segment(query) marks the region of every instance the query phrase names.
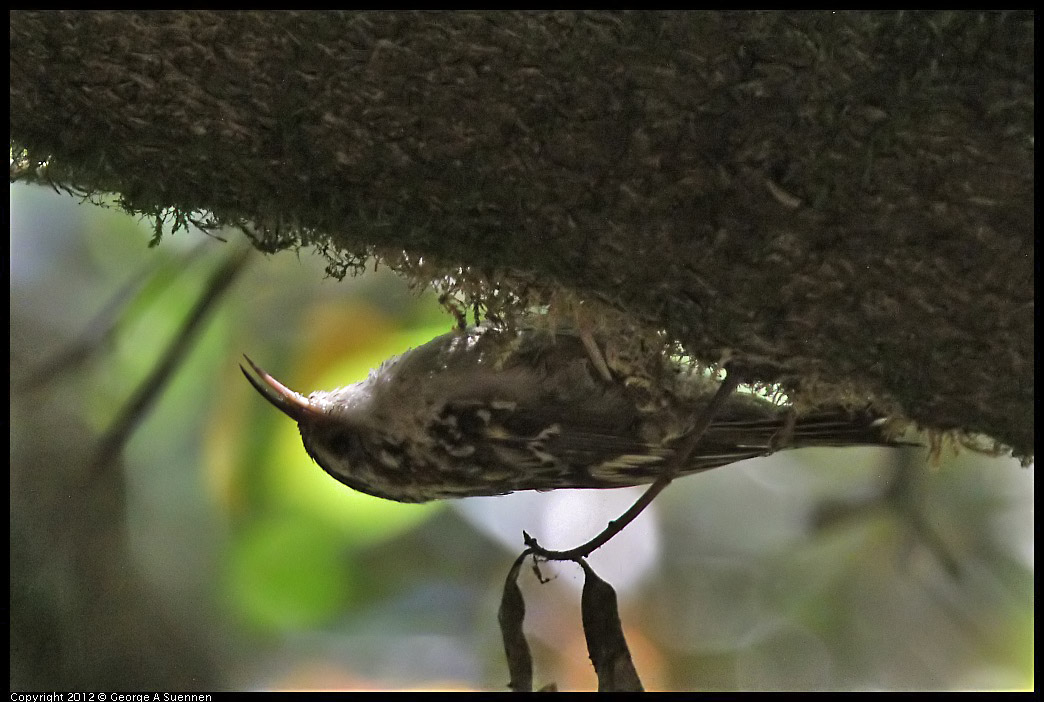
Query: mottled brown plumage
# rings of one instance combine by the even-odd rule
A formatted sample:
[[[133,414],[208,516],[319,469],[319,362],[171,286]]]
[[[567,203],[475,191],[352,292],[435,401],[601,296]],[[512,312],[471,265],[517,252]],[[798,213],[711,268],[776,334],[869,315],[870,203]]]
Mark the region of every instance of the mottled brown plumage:
[[[716,391],[717,383],[697,373],[671,373],[662,401],[650,404],[620,379],[601,374],[578,335],[569,331],[504,332],[480,327],[446,334],[386,362],[360,383],[304,396],[287,389],[248,359],[257,377],[243,371],[250,382],[269,402],[298,422],[306,452],[330,475],[360,492],[404,502],[564,488],[611,488],[654,482],[675,445]],[[786,409],[754,394],[738,393],[731,396],[713,420],[681,476],[790,448],[817,446],[898,445],[881,434],[881,419],[868,412],[824,411],[794,418]]]

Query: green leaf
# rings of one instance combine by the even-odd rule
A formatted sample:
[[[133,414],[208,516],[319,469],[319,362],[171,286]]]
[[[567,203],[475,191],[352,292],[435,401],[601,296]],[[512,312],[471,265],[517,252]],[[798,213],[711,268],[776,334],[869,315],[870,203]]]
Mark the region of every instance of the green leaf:
[[[233,609],[249,623],[263,630],[281,631],[315,627],[341,611],[353,588],[338,532],[319,521],[300,516],[283,514],[259,520],[243,529],[236,537],[229,554],[227,586]]]

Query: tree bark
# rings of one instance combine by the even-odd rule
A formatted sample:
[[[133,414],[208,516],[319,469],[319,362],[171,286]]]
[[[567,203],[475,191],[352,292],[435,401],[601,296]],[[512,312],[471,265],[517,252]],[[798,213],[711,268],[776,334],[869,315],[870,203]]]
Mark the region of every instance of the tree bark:
[[[984,432],[1028,457],[1033,451],[1033,16],[1031,12],[861,13],[192,13],[11,12],[11,137],[16,159],[12,179],[47,181],[82,193],[117,192],[125,209],[177,221],[206,212],[214,224],[248,226],[264,250],[316,244],[339,274],[373,254],[425,281],[451,274],[486,301],[500,291],[568,289],[580,298],[605,302],[653,328],[665,328],[698,358],[740,357],[765,381],[781,380],[823,399],[839,398],[843,387],[897,408],[926,427]]]

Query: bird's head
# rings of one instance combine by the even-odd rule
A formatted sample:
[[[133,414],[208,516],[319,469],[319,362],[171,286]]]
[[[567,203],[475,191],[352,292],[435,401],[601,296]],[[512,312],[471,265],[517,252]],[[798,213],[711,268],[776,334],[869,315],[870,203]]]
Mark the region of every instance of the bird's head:
[[[308,454],[331,476],[352,488],[365,493],[400,501],[417,501],[397,494],[393,487],[386,484],[394,474],[394,456],[372,439],[380,431],[364,422],[365,412],[359,411],[359,406],[365,402],[368,388],[368,381],[330,391],[318,391],[306,396],[285,386],[244,355],[254,374],[241,366],[243,373],[252,386],[272,405],[298,423],[304,446]]]

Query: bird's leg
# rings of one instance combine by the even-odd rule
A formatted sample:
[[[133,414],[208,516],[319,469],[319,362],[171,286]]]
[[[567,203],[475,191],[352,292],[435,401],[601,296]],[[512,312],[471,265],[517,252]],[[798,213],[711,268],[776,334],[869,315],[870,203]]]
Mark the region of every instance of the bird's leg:
[[[609,369],[604,356],[591,332],[592,325],[584,309],[578,306],[573,311],[573,317],[579,337],[588,355],[595,370],[605,381],[611,383],[615,381]]]
[[[604,380],[611,383],[614,379],[603,356],[586,324],[581,323],[579,326],[579,336],[586,350],[595,369]]]
[[[796,424],[796,413],[792,405],[785,410],[783,422],[779,429],[771,436],[769,443],[769,447],[772,452],[785,448],[791,445]]]

